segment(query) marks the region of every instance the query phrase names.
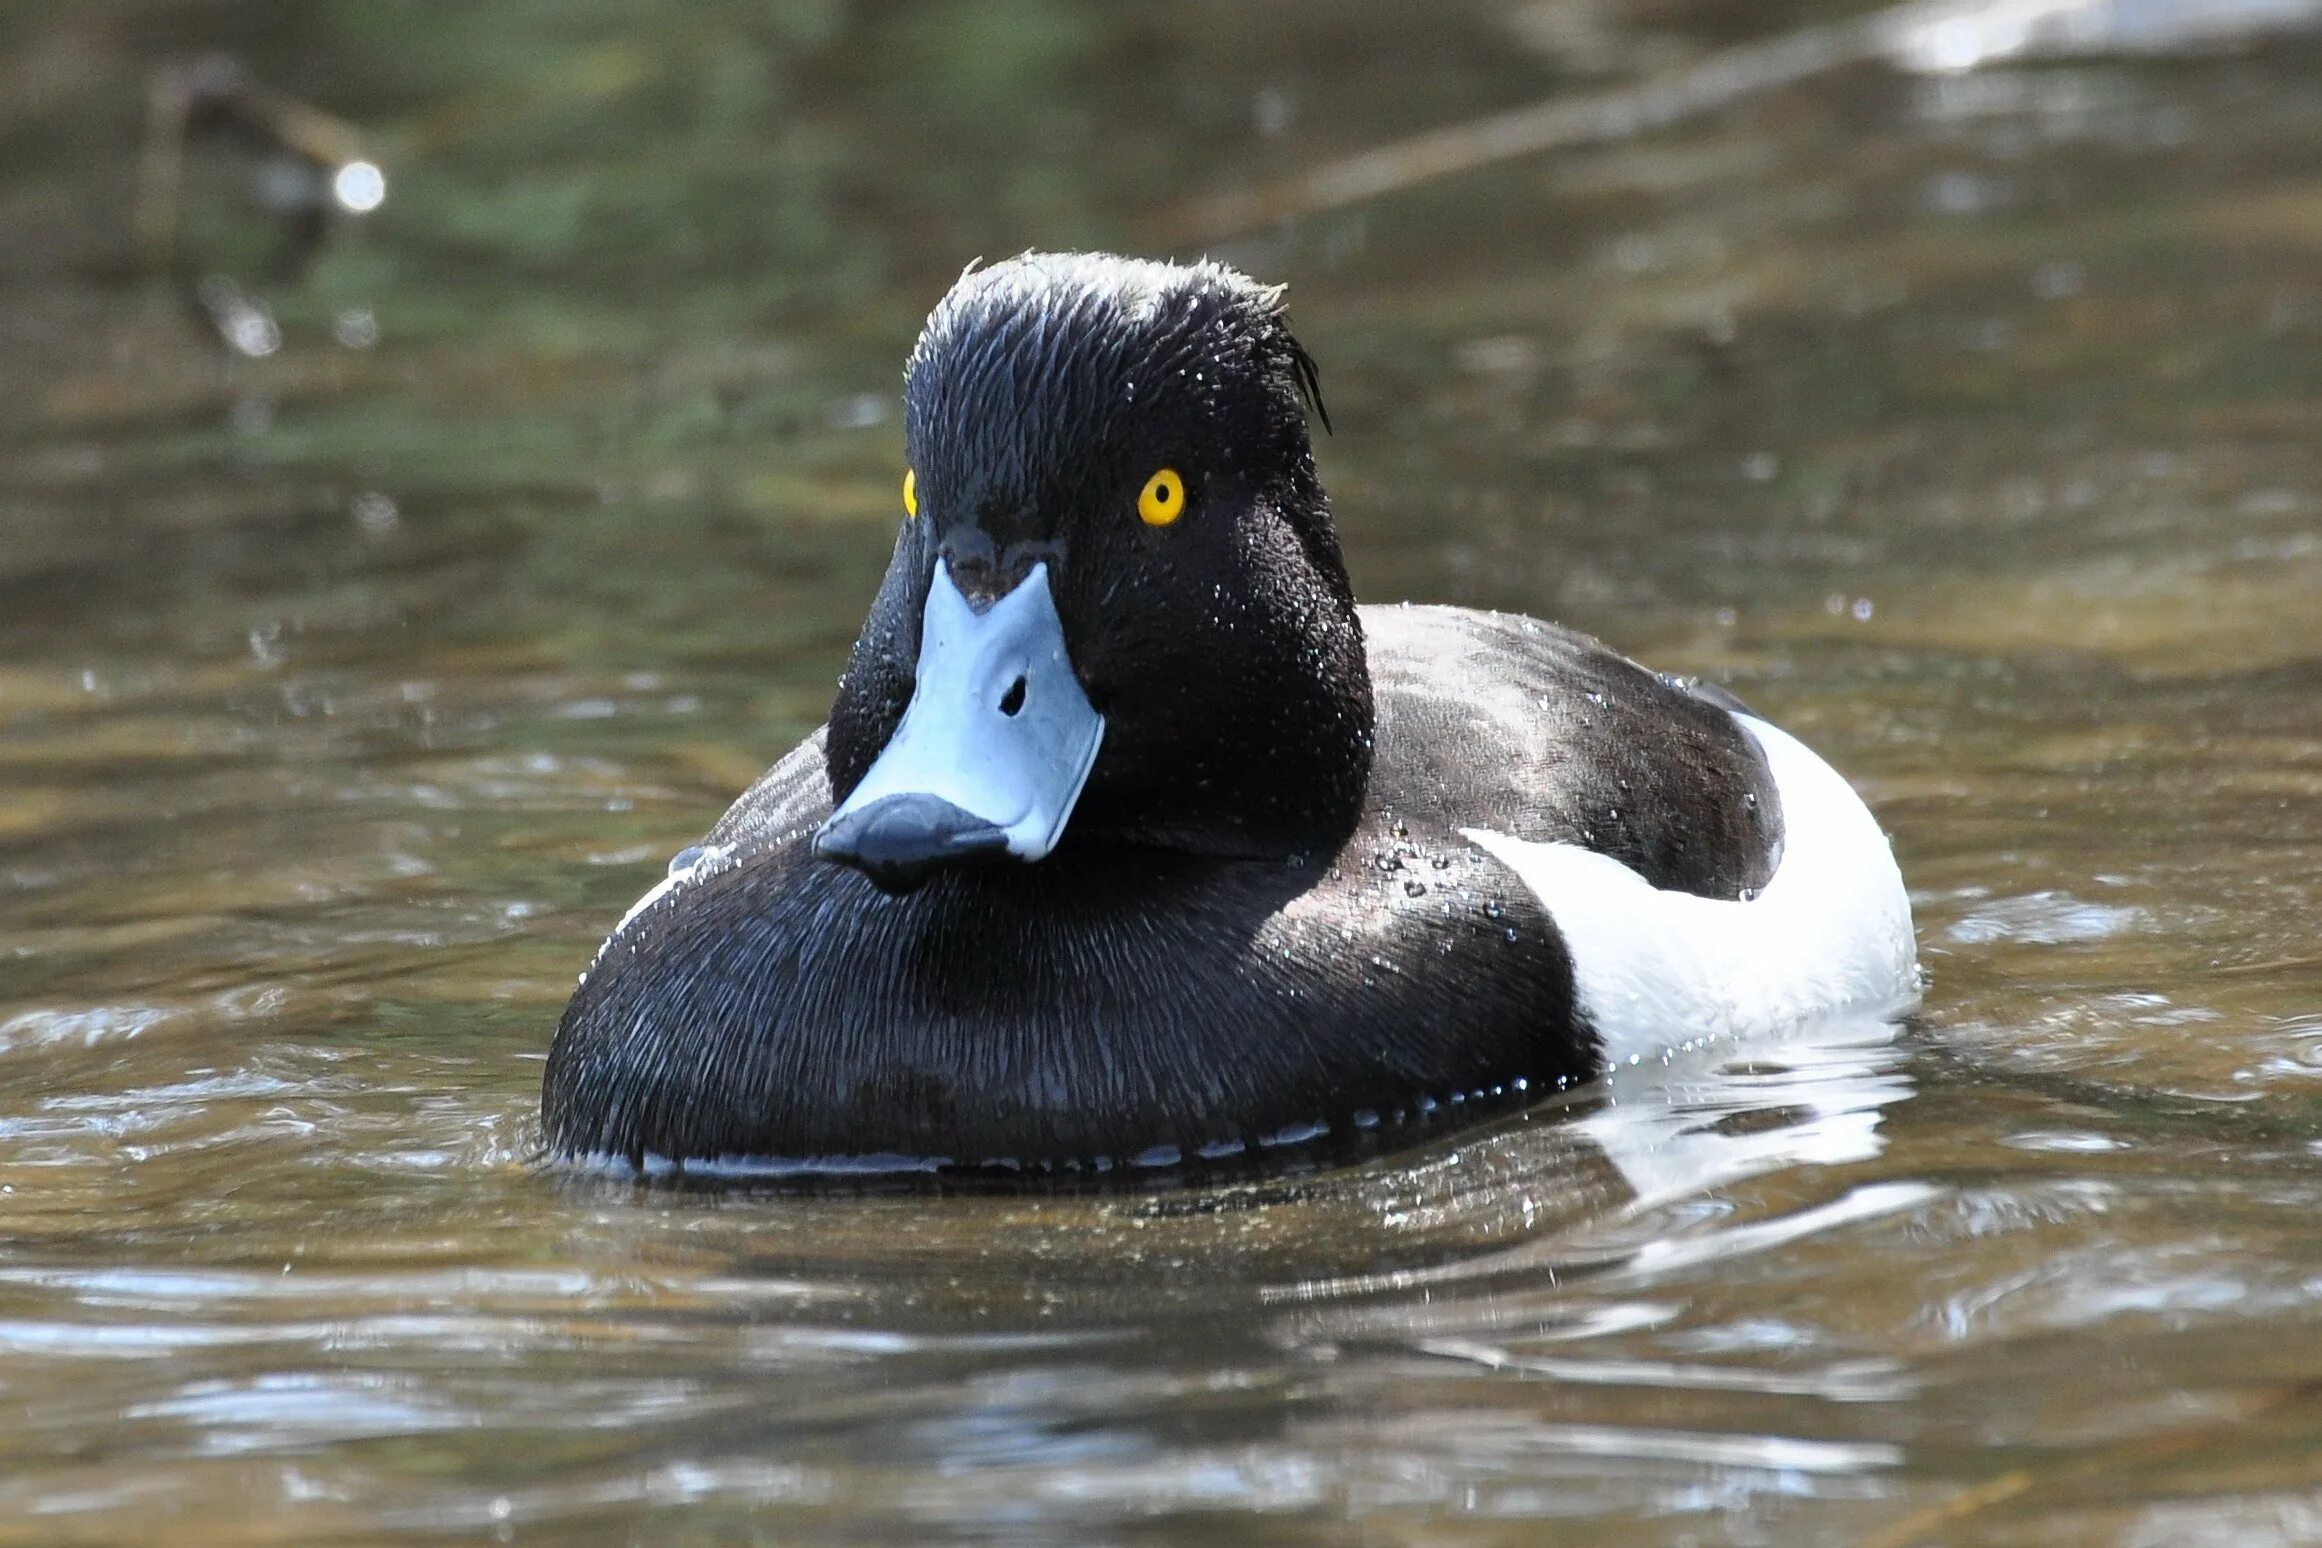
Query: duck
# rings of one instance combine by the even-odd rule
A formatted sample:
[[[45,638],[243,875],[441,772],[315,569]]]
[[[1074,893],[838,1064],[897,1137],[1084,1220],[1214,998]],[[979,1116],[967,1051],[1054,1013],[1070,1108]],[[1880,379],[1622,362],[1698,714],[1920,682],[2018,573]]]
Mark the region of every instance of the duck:
[[[1659,1051],[1915,1005],[1919,982],[1909,901],[1886,835],[1855,790],[1823,759],[1716,685],[1654,672],[1588,636],[1530,617],[1445,606],[1358,606],[1311,447],[1310,418],[1328,427],[1315,361],[1291,332],[1284,291],[1223,264],[1037,251],[965,272],[933,308],[904,369],[902,507],[892,554],[822,727],[773,765],[617,924],[582,977],[551,1040],[542,1087],[542,1133],[555,1157],[622,1168],[1134,1174],[1377,1147],[1543,1101]]]

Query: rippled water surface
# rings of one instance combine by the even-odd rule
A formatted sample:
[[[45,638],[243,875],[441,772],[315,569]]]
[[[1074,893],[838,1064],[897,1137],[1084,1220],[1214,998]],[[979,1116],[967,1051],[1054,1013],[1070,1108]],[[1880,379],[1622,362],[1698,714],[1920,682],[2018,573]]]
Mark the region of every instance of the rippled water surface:
[[[100,3],[0,15],[0,1543],[516,1542],[2255,1543],[2322,1541],[2322,49],[2295,31],[2232,43],[2102,36],[2022,57],[1971,21],[1863,52],[1831,6],[1694,3],[1139,5]],[[1361,592],[1530,610],[1735,687],[1850,772],[1896,837],[1932,982],[1916,1025],[1823,1027],[1780,1047],[1714,1050],[1417,1152],[1306,1176],[1086,1195],[669,1191],[537,1165],[536,1086],[554,1016],[599,936],[746,781],[818,720],[892,537],[898,365],[924,310],[966,260],[1038,244],[1220,253],[1289,284],[1338,427],[1320,452]],[[263,144],[197,134],[182,162],[167,281],[132,232],[153,71],[216,50],[358,133],[387,198],[302,252]],[[1404,152],[1353,193],[1305,173],[1534,103],[1610,101],[1780,36],[1807,40],[1763,81],[1459,170]]]

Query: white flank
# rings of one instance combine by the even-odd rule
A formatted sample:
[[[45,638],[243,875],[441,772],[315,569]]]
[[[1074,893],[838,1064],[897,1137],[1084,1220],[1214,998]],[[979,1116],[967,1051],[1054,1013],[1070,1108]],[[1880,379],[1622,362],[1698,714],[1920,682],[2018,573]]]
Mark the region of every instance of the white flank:
[[[1822,759],[1784,731],[1751,717],[1734,717],[1764,749],[1782,804],[1785,846],[1774,876],[1754,898],[1727,901],[1656,889],[1618,860],[1574,845],[1536,843],[1477,828],[1462,832],[1515,871],[1551,915],[1571,954],[1580,1007],[1598,1031],[1607,1064],[1628,1063],[1708,1038],[1754,1037],[1828,1017],[1851,1014],[1894,1015],[1910,1008],[1919,998],[1915,943],[1907,895],[1884,834],[1853,789]]]

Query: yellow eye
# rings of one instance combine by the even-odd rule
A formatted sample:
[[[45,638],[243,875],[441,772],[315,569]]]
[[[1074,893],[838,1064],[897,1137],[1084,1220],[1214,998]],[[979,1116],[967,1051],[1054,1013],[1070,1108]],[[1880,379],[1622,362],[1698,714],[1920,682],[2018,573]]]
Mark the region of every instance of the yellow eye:
[[[1165,467],[1154,473],[1142,490],[1138,504],[1139,514],[1144,522],[1155,527],[1170,525],[1182,515],[1185,504],[1185,490],[1182,478],[1175,469]]]
[[[918,515],[918,503],[916,489],[915,470],[907,468],[902,481],[902,498],[907,517],[914,518]]]

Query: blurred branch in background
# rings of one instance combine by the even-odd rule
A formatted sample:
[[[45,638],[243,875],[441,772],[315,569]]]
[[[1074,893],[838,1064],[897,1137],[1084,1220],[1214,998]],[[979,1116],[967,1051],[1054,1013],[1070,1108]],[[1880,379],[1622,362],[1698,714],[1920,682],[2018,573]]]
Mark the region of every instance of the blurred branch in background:
[[[1579,97],[1559,98],[1414,136],[1269,184],[1211,195],[1164,211],[1142,236],[1159,248],[1197,245],[1363,202],[1486,166],[1566,147],[1623,140],[1667,128],[1840,68],[1877,62],[1915,73],[1950,73],[2024,60],[2243,46],[2269,32],[2310,27],[2322,20],[2322,0],[1919,0],[1856,18],[1801,29],[1767,41],[1727,49],[1635,84]]]
[[[258,358],[280,348],[280,330],[267,307],[205,254],[186,254],[181,240],[187,219],[189,155],[201,145],[231,148],[249,157],[249,191],[274,225],[272,248],[261,269],[266,280],[296,281],[327,240],[337,215],[367,215],[385,200],[385,175],[366,155],[360,134],[342,119],[252,79],[237,60],[215,55],[157,72],[150,87],[133,222],[140,258],[148,272],[172,279],[236,352]]]

